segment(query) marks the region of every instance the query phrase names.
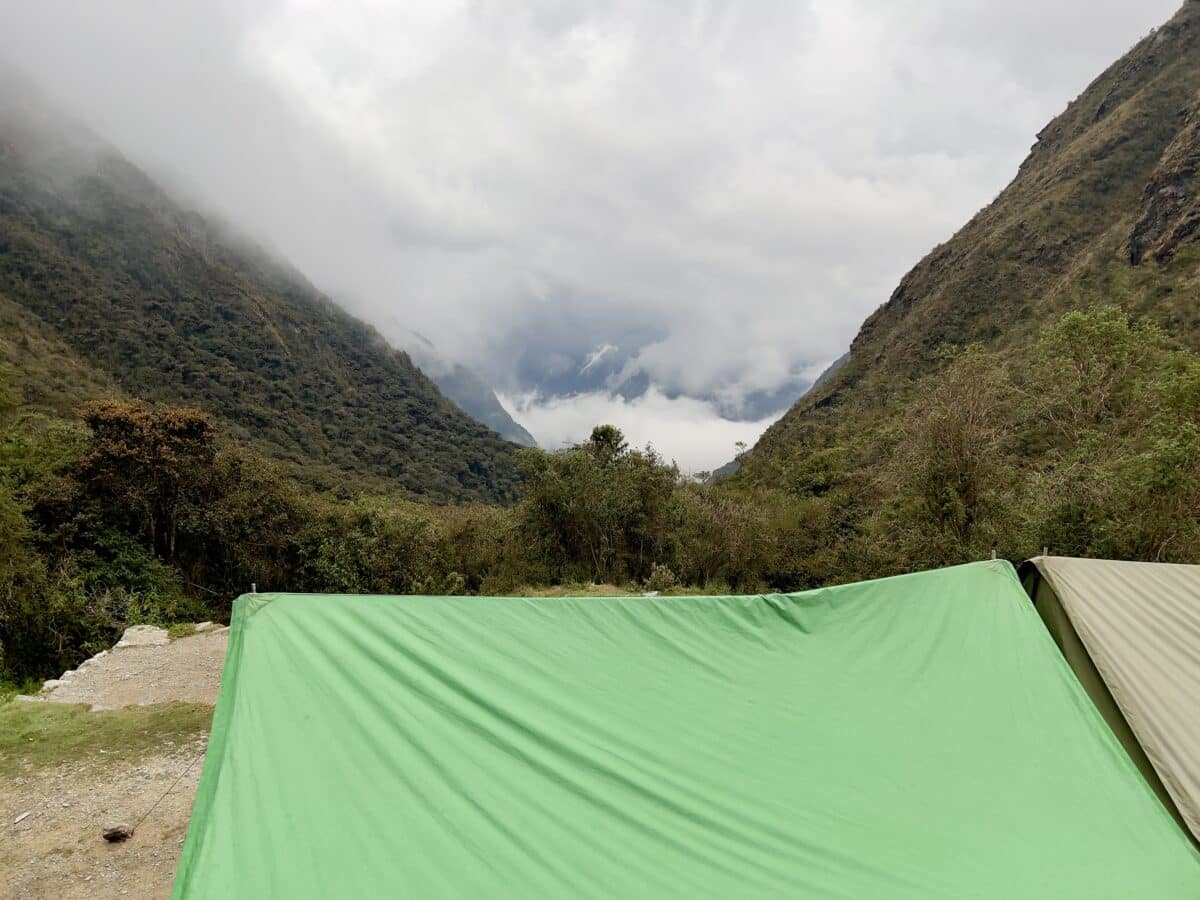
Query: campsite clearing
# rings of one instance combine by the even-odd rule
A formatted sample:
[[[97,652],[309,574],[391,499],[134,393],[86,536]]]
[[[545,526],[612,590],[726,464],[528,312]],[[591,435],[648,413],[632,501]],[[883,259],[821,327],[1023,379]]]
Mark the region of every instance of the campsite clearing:
[[[158,644],[117,648],[81,668],[68,682],[32,700],[17,700],[0,706],[0,897],[24,900],[136,898],[168,898],[200,773],[228,635],[224,629]],[[101,829],[120,822],[135,823],[154,807],[129,841],[110,845],[101,838]]]

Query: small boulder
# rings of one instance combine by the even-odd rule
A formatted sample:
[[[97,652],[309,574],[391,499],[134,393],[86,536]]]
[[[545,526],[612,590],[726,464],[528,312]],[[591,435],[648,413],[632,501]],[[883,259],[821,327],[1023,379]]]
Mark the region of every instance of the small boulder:
[[[194,630],[197,633],[213,630],[218,627],[212,621],[205,621],[195,625]]]
[[[49,679],[44,682],[42,688],[43,692],[51,691],[60,686],[63,682],[58,679]]]
[[[123,842],[133,836],[134,830],[132,826],[122,823],[110,827],[103,830],[102,833],[104,840],[111,843]]]
[[[151,646],[160,646],[168,644],[170,640],[167,630],[150,625],[138,625],[127,628],[116,647],[121,648]]]

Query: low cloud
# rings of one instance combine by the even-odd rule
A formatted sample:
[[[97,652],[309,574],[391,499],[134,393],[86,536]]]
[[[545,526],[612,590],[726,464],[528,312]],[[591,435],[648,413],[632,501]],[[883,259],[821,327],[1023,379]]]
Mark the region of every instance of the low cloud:
[[[603,392],[546,398],[535,393],[500,397],[505,408],[532,433],[542,448],[553,450],[583,442],[596,424],[613,424],[622,430],[631,446],[640,448],[650,444],[666,459],[675,461],[683,472],[689,474],[711,470],[734,459],[738,441],[751,445],[778,416],[755,421],[736,421],[722,417],[711,403],[684,396],[670,398],[654,387],[635,399],[629,400]]]

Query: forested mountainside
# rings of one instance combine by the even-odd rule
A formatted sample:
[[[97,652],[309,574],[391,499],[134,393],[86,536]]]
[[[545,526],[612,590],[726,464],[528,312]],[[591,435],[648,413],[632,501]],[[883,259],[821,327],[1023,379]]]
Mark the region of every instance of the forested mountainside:
[[[1012,183],[957,234],[920,261],[858,332],[844,367],[805,396],[748,453],[730,488],[778,487],[811,504],[825,534],[814,542],[821,553],[838,546],[848,555],[831,567],[865,569],[978,556],[997,546],[1017,557],[1049,545],[1058,552],[1192,559],[1200,497],[1185,487],[1198,459],[1192,441],[1199,411],[1183,361],[1200,345],[1200,77],[1200,2],[1189,0],[1172,20],[1139,42],[1043,130]],[[1156,507],[1163,518],[1156,538],[1146,519]],[[873,553],[892,554],[893,563],[863,561]]]
[[[408,331],[409,340],[400,344],[420,368],[437,386],[442,393],[475,420],[482,423],[513,443],[528,447],[537,445],[532,435],[509,415],[490,386],[473,370],[461,364],[451,362],[440,356],[436,347],[419,333]]]
[[[17,81],[0,84],[0,296],[9,366],[51,407],[69,413],[85,399],[114,390],[149,400],[200,406],[217,416],[227,435],[289,464],[309,481],[324,486],[383,479],[413,494],[439,500],[510,500],[514,494],[514,447],[448,401],[405,354],[390,347],[376,331],[337,307],[296,272],[176,203],[143,173],[82,127],[47,110],[46,102]],[[38,355],[49,346],[70,354],[77,377],[61,373]],[[42,385],[38,372],[51,372],[55,385]]]
[[[531,434],[510,416],[501,404],[492,389],[477,375],[465,366],[455,364],[443,372],[431,373],[431,377],[445,395],[476,420],[488,426],[507,440],[522,446],[536,446],[536,442]]]

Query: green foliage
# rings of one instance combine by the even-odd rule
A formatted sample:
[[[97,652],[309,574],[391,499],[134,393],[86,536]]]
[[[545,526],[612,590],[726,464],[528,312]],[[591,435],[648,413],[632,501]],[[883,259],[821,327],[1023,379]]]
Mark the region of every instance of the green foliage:
[[[519,463],[525,482],[521,510],[524,533],[555,578],[580,578],[588,575],[599,581],[626,578],[640,580],[646,576],[665,548],[671,498],[680,479],[676,466],[666,464],[653,449],[629,450],[621,432],[612,426],[599,426],[585,444],[553,454],[529,447],[520,453]]]
[[[1200,355],[1173,347],[1161,329],[1112,306],[1070,311],[1048,327],[1038,341],[1018,352],[990,352],[977,345],[942,357],[941,368],[884,405],[864,407],[861,413],[838,423],[826,423],[789,454],[773,452],[774,477],[793,489],[801,516],[818,538],[787,577],[770,580],[798,584],[866,577],[984,558],[993,552],[1018,561],[1047,547],[1058,554],[1189,562],[1200,561]],[[832,447],[811,446],[821,439]]]
[[[898,530],[891,535],[899,551],[914,560],[927,560],[934,563],[958,556],[979,557],[996,545],[1005,508],[1005,489],[1014,472],[1004,451],[1013,428],[1014,391],[998,361],[975,345],[964,352],[914,399],[915,414],[901,422],[901,438],[890,461],[888,475],[894,480]]]
[[[179,520],[185,507],[198,505],[216,454],[213,427],[208,417],[199,410],[182,408],[155,408],[143,402],[99,401],[86,406],[82,416],[92,435],[89,450],[81,464],[80,479],[85,489],[107,509],[117,509],[144,525],[149,549],[170,561],[175,558]]]
[[[313,591],[353,593],[421,593],[425,590],[433,540],[430,520],[419,507],[389,502],[378,498],[365,498],[349,504],[327,505],[300,538],[300,561],[297,577]]]
[[[1050,328],[1039,342],[1030,377],[1030,387],[1037,391],[1030,399],[1052,433],[1068,444],[1077,444],[1097,429],[1118,422],[1132,422],[1152,399],[1146,393],[1152,386],[1145,373],[1162,365],[1167,344],[1166,335],[1152,324],[1134,324],[1123,310],[1113,307],[1099,307],[1067,314]]]
[[[0,365],[0,422],[6,421],[22,402],[19,393],[12,384],[12,374],[8,366]]]
[[[45,573],[42,561],[33,551],[31,544],[32,533],[23,509],[8,486],[0,482],[0,671],[14,669],[22,658],[39,655],[39,648],[29,646],[28,631],[41,628],[30,628],[29,621],[37,615],[38,594],[45,581]]]
[[[767,509],[751,500],[702,485],[685,485],[678,490],[674,499],[669,559],[672,570],[681,582],[706,588],[718,584],[746,590],[756,589],[766,580],[773,569],[778,547],[775,540],[779,530],[770,527]]]
[[[645,587],[647,591],[663,592],[668,591],[678,586],[678,580],[674,572],[666,565],[658,563],[653,563],[649,576],[645,579]]]

